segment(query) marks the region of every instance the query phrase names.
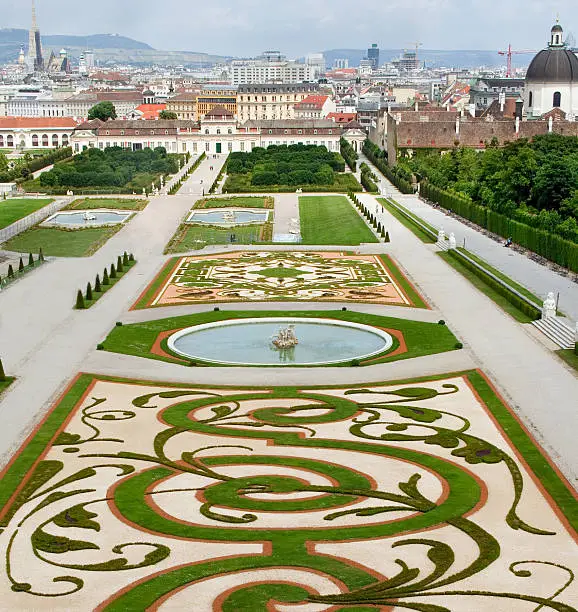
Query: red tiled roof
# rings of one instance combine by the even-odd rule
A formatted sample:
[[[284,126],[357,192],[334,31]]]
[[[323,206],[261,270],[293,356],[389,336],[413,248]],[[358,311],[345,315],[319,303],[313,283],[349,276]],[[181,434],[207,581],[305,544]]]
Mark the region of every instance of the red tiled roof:
[[[308,109],[313,108],[320,110],[322,109],[329,96],[325,95],[309,95],[301,101],[295,104],[294,107],[295,109],[306,108]]]
[[[358,114],[354,113],[347,113],[333,112],[328,114],[326,118],[334,121],[339,124],[345,124],[350,122],[356,120]]]
[[[6,129],[29,128],[74,128],[79,124],[71,117],[4,117],[0,117],[0,128]]]
[[[166,104],[142,104],[135,109],[135,110],[143,113],[143,120],[153,120],[158,119],[159,113],[164,110],[166,110]]]

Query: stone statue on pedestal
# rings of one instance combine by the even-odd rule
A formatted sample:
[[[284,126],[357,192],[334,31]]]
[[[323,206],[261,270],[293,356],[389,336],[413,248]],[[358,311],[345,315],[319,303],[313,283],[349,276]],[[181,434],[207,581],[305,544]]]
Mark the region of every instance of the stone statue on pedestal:
[[[555,297],[553,292],[549,292],[546,298],[543,303],[542,314],[542,318],[545,319],[552,318],[556,316],[556,302]]]

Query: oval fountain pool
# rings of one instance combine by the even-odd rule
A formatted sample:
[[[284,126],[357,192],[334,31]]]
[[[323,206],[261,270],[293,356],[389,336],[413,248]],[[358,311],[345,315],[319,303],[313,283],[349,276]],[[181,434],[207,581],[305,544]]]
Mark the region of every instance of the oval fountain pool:
[[[237,319],[195,326],[181,330],[169,337],[168,346],[171,351],[188,359],[226,365],[269,366],[332,365],[366,358],[386,352],[393,346],[393,339],[391,335],[377,328],[349,322],[328,319],[279,317],[272,318]],[[277,348],[273,342],[288,329],[293,330],[298,343],[290,348]]]
[[[134,213],[130,211],[122,211],[91,209],[92,210],[68,211],[61,211],[54,214],[44,221],[44,224],[54,226],[79,227],[109,225],[123,223]]]
[[[263,211],[236,209],[211,209],[209,210],[193,210],[187,219],[187,223],[195,223],[230,226],[257,223],[263,223],[267,221],[269,217],[269,211]]]

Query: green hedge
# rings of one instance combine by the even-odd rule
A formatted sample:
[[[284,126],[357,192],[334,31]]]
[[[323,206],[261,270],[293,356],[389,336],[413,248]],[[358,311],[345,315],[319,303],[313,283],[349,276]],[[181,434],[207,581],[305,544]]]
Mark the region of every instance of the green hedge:
[[[511,290],[493,278],[492,276],[465,257],[458,251],[454,249],[450,249],[447,253],[461,263],[465,267],[477,276],[483,280],[485,284],[504,297],[514,306],[529,317],[534,320],[540,319],[542,314],[540,309],[537,305],[533,306],[519,296]]]
[[[413,186],[409,180],[407,180],[406,171],[397,166],[393,169],[389,167],[385,153],[367,138],[363,147],[363,153],[392,184],[403,194],[413,194],[414,190]]]
[[[19,183],[27,179],[27,177],[37,171],[53,164],[59,161],[63,161],[72,157],[72,147],[62,147],[50,151],[38,157],[32,158],[28,163],[22,164],[17,164],[14,169],[0,174],[0,182],[10,182],[15,181]]]
[[[358,156],[353,148],[350,143],[343,138],[340,138],[340,150],[341,154],[345,161],[352,171],[352,172],[356,172],[357,168],[357,162]]]
[[[512,237],[513,242],[574,272],[578,272],[578,245],[549,232],[519,222],[509,218],[486,207],[475,204],[467,197],[438,188],[425,181],[421,183],[421,195],[428,200],[435,202],[447,209],[504,238]]]

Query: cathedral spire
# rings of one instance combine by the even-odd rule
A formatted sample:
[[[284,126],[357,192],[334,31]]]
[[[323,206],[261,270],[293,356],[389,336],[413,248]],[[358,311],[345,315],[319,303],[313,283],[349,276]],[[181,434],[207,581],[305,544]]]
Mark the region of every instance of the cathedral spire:
[[[31,6],[32,12],[31,27],[29,33],[28,60],[29,68],[33,71],[39,71],[43,69],[43,63],[40,33],[37,23],[35,0],[32,0]]]

